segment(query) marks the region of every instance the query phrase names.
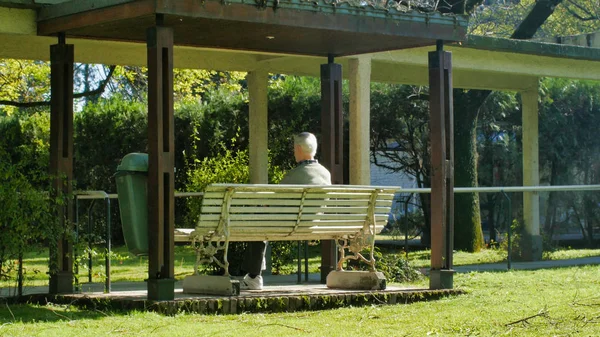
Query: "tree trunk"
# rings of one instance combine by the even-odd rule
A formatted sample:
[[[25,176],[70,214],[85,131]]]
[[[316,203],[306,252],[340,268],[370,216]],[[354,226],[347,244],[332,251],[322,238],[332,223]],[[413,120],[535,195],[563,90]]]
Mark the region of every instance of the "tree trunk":
[[[535,34],[539,28],[548,18],[554,11],[557,5],[558,5],[564,0],[538,0],[528,15],[518,26],[511,36],[512,39],[531,39]]]
[[[476,133],[479,108],[490,92],[474,91],[466,92],[462,90],[454,90],[454,103],[455,107],[454,122],[454,138],[455,174],[455,187],[477,187],[477,162]],[[484,247],[483,236],[481,226],[479,199],[477,193],[461,193],[455,195],[454,220],[455,232],[454,249],[472,252],[478,251]]]
[[[466,187],[477,187],[477,160],[476,138],[478,110],[492,91],[465,90],[455,89],[453,93],[455,112],[454,118],[455,142],[455,186]],[[459,250],[476,251],[483,247],[483,239],[480,222],[479,198],[477,194],[455,194],[455,213],[454,217],[455,229],[455,248]],[[510,38],[517,39],[528,39],[534,36],[536,32],[554,11],[556,5],[560,4],[564,0],[539,0]],[[475,6],[483,2],[482,0],[451,0],[446,7],[446,11],[457,13],[470,13]]]

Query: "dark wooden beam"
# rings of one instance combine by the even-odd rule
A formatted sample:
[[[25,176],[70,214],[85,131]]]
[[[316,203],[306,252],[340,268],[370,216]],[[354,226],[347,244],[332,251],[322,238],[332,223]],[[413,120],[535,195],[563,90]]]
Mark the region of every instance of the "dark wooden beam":
[[[50,160],[49,174],[53,177],[52,194],[55,200],[62,198],[63,202],[56,205],[57,218],[60,224],[61,233],[57,241],[50,244],[50,269],[49,292],[55,294],[73,292],[73,244],[69,239],[74,221],[72,193],[73,169],[73,82],[74,46],[65,44],[64,35],[60,35],[58,44],[50,46],[51,72],[51,93]]]
[[[110,29],[111,23],[126,20],[130,20],[141,17],[155,15],[156,9],[154,1],[148,0],[139,0],[107,7],[83,9],[79,12],[73,12],[65,10],[73,6],[72,3],[59,4],[43,8],[38,16],[38,23],[37,25],[38,35],[53,35],[59,32],[67,32],[74,30],[92,26],[104,27]],[[61,7],[66,7],[63,11]]]
[[[173,89],[173,32],[171,28],[157,26],[148,29],[147,47],[148,51],[148,132],[149,157],[148,186],[149,263],[148,288],[148,300],[172,300],[174,295],[174,138]]]
[[[342,101],[342,65],[334,63],[333,57],[329,55],[329,63],[321,65],[321,126],[322,130],[320,151],[322,164],[330,171],[333,184],[344,184],[343,149],[344,143]],[[326,284],[326,278],[329,273],[335,269],[337,262],[337,258],[335,242],[331,240],[321,241],[322,260],[321,261],[321,282]]]
[[[438,42],[437,50],[429,53],[430,118],[431,158],[432,171],[431,176],[431,256],[430,289],[449,289],[453,287],[452,254],[453,250],[454,188],[454,173],[453,130],[452,69],[451,53],[443,51],[443,42]]]

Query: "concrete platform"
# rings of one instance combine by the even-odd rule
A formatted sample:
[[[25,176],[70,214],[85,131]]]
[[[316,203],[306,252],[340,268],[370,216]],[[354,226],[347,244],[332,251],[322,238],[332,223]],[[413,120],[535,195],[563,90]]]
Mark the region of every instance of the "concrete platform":
[[[245,312],[286,312],[331,309],[340,307],[391,304],[401,304],[439,299],[447,296],[463,294],[463,290],[433,290],[390,285],[384,290],[351,290],[331,289],[319,283],[319,274],[310,274],[309,281],[298,285],[296,275],[280,276],[265,276],[265,285],[263,290],[242,290],[239,296],[204,295],[183,293],[181,280],[176,283],[175,299],[171,301],[153,301],[147,300],[146,282],[114,282],[109,293],[105,293],[103,283],[81,284],[81,292],[76,294],[48,295],[48,287],[26,287],[22,298],[12,298],[15,302],[44,304],[50,302],[60,304],[68,304],[87,309],[123,311],[153,311],[169,315],[184,312],[206,314],[237,314]],[[8,296],[7,289],[0,289],[0,296]]]

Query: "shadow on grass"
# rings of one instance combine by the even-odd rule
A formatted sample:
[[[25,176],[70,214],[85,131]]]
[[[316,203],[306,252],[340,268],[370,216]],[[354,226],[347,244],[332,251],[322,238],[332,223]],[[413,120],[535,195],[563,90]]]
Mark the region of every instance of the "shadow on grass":
[[[17,322],[24,323],[32,323],[46,322],[48,323],[70,321],[82,319],[97,319],[116,314],[125,314],[125,312],[120,313],[110,312],[105,312],[98,310],[80,310],[68,304],[57,304],[50,302],[44,304],[24,303],[20,300],[16,298],[9,298],[5,299],[0,299],[0,304],[2,308],[0,311],[0,325],[8,324]]]

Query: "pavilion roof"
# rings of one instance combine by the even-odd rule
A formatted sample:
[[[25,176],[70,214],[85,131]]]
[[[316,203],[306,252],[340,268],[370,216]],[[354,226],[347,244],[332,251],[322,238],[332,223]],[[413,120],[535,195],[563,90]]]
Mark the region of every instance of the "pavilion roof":
[[[159,24],[174,28],[175,44],[201,47],[322,56],[343,56],[432,45],[438,40],[451,41],[463,41],[466,37],[467,17],[459,15],[443,14],[436,12],[428,0],[415,1],[416,7],[411,7],[395,1],[369,0],[348,0],[335,2],[324,0],[266,0],[264,4],[257,0],[75,0],[40,8],[38,14],[38,35],[55,35],[62,32],[68,37],[130,41],[146,41],[146,28]]]

